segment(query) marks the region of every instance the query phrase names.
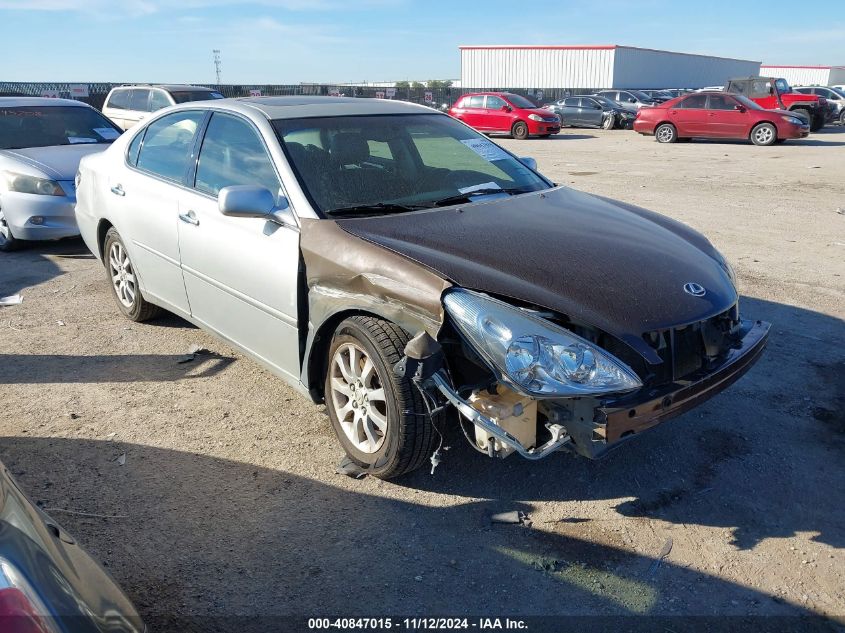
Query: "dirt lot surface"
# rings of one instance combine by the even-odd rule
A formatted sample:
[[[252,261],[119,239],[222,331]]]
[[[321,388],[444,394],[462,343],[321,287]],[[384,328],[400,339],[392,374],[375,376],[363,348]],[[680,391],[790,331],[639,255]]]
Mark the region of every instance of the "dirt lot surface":
[[[568,130],[552,140],[499,141],[517,154],[537,157],[541,171],[561,183],[656,210],[702,230],[733,263],[739,278],[743,315],[774,322],[768,351],[747,377],[698,409],[659,427],[597,463],[562,453],[535,464],[518,458],[492,462],[455,437],[434,477],[426,469],[394,482],[355,480],[333,473],[342,454],[324,411],[226,345],[174,316],[138,326],[120,318],[99,265],[78,241],[36,245],[21,253],[0,255],[0,295],[22,292],[24,304],[0,309],[0,456],[33,499],[44,505],[114,576],[146,617],[167,631],[167,617],[182,615],[294,614],[322,615],[549,614],[845,615],[845,128],[833,127],[802,141],[762,149],[745,143],[702,142],[665,146],[627,131]],[[491,525],[489,515],[512,509],[529,513],[532,526]],[[196,343],[215,353],[186,365],[176,362]],[[652,565],[670,538],[672,549],[659,569]],[[118,517],[93,519],[66,510]]]

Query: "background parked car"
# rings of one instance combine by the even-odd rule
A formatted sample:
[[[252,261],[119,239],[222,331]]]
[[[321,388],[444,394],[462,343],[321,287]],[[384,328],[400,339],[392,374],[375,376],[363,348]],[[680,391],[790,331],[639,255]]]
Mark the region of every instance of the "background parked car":
[[[825,98],[832,107],[834,113],[834,117],[840,124],[845,125],[845,91],[830,87],[818,86],[812,86],[808,87],[800,87],[794,88],[795,92],[817,95]]]
[[[645,135],[654,135],[659,143],[671,143],[680,139],[703,138],[723,138],[750,139],[755,145],[770,145],[778,141],[806,137],[809,133],[808,123],[791,112],[783,110],[767,110],[743,96],[712,92],[703,92],[682,97],[655,107],[641,110],[634,124],[635,131]]]
[[[73,209],[76,199],[74,179],[80,161],[83,156],[101,151],[121,134],[121,130],[94,108],[79,101],[33,97],[0,97],[0,251],[10,251],[20,246],[22,240],[39,240],[56,239],[79,235]]]
[[[124,130],[129,129],[143,119],[150,113],[166,107],[180,103],[225,98],[222,94],[210,88],[188,85],[138,85],[113,88],[108,94],[102,112]]]
[[[65,633],[83,631],[93,633],[137,633],[145,629],[132,604],[106,572],[94,561],[58,523],[31,503],[18,487],[6,468],[0,462],[0,630],[17,633]]]
[[[595,96],[602,96],[620,103],[633,105],[638,108],[655,105],[659,102],[638,90],[604,90],[595,93]]]
[[[673,98],[678,95],[673,95],[663,90],[658,90],[649,89],[637,91],[641,92],[656,101],[662,103],[667,101]]]
[[[697,89],[695,92],[710,92],[714,91],[716,92],[720,92],[724,90],[724,86],[723,85],[719,85],[717,86],[708,86]]]
[[[584,127],[591,127],[609,129],[616,127],[631,127],[635,118],[637,110],[635,107],[621,104],[599,96],[576,96],[566,98],[545,107],[559,116],[561,120],[561,126]]]
[[[669,88],[671,89],[663,89],[662,92],[665,92],[673,98],[679,97],[690,93],[695,91],[691,89]]]
[[[449,114],[479,131],[486,132],[510,133],[516,139],[524,139],[531,135],[543,137],[547,137],[560,131],[560,121],[558,117],[547,110],[536,106],[526,98],[518,94],[499,92],[475,93],[465,95],[449,110]]]

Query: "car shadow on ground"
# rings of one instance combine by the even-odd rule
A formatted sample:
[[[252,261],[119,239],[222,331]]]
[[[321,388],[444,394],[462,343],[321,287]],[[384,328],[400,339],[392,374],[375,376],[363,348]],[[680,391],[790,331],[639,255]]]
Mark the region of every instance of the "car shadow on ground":
[[[202,353],[179,355],[139,354],[95,355],[90,356],[68,355],[0,354],[0,385],[28,384],[165,382],[208,377],[220,373],[237,359],[204,350]]]
[[[64,438],[0,437],[0,457],[32,498],[70,531],[112,574],[136,604],[152,630],[250,630],[245,619],[211,620],[211,616],[298,614],[379,617],[389,615],[564,615],[641,616],[624,620],[625,630],[665,630],[654,616],[673,616],[671,630],[686,630],[679,614],[710,615],[708,631],[726,630],[713,615],[767,615],[743,626],[739,617],[727,621],[746,630],[786,630],[785,623],[802,623],[802,630],[833,630],[827,620],[781,620],[790,617],[805,618],[813,613],[799,605],[673,563],[670,556],[656,566],[657,551],[637,553],[616,546],[557,533],[539,526],[490,525],[489,515],[500,508],[497,502],[473,501],[444,509],[351,491],[284,472],[214,457],[128,443]],[[592,630],[590,619],[579,621],[578,630]],[[283,630],[267,621],[257,630]],[[599,630],[621,630],[619,626],[601,626]]]
[[[673,523],[723,527],[731,531],[733,546],[748,550],[766,538],[792,537],[801,532],[815,533],[810,540],[840,548],[845,547],[845,509],[841,492],[845,487],[845,325],[840,319],[791,306],[745,297],[741,299],[743,315],[773,322],[768,348],[757,365],[734,385],[697,409],[630,440],[598,462],[561,452],[535,463],[514,456],[495,461],[474,451],[458,432],[447,439],[451,447],[434,477],[424,468],[397,481],[399,485],[429,491],[496,500],[506,507],[508,502],[611,500],[620,518],[654,518]],[[589,515],[564,518],[591,521]]]
[[[0,267],[14,272],[4,281],[0,286],[0,297],[18,293],[25,288],[38,285],[63,274],[62,270],[52,258],[61,259],[93,258],[81,240],[77,239],[49,242],[30,242],[21,250],[6,253],[0,252]]]

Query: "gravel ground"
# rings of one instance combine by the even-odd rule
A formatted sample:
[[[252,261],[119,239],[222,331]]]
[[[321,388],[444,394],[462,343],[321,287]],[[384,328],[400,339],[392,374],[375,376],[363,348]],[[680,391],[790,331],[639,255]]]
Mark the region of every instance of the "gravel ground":
[[[353,480],[333,473],[342,455],[325,413],[292,389],[216,339],[173,316],[138,326],[119,317],[100,266],[77,240],[37,245],[20,253],[0,254],[0,295],[23,293],[24,304],[0,309],[0,456],[33,499],[44,505],[113,574],[146,618],[165,631],[174,615],[306,614],[310,615],[467,614],[845,615],[845,416],[845,128],[833,127],[802,141],[763,149],[744,143],[702,142],[664,146],[627,131],[568,130],[552,140],[500,141],[507,149],[537,158],[541,171],[561,183],[644,206],[688,223],[707,234],[737,268],[744,315],[774,322],[769,348],[760,363],[738,383],[703,406],[644,435],[597,463],[563,453],[533,464],[514,456],[493,463],[454,437],[435,476],[420,470],[398,481]],[[516,509],[529,513],[532,526],[490,525],[491,513]],[[194,343],[215,352],[192,363],[177,363]],[[656,571],[651,566],[670,538],[672,550]],[[113,516],[87,518],[67,511]]]

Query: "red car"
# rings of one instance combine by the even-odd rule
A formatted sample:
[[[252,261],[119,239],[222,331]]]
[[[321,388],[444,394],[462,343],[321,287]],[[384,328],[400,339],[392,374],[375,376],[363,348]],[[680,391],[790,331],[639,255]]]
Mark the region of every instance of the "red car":
[[[784,110],[766,110],[744,96],[717,92],[700,92],[680,97],[656,106],[639,109],[632,129],[644,135],[654,135],[658,142],[669,143],[694,138],[722,138],[749,139],[756,145],[769,145],[789,139],[803,138],[809,135],[809,122],[792,112]]]
[[[449,110],[449,114],[479,131],[489,133],[507,133],[518,139],[525,139],[532,135],[544,138],[559,132],[561,126],[559,117],[547,110],[539,108],[523,96],[511,93],[490,92],[466,94]]]

